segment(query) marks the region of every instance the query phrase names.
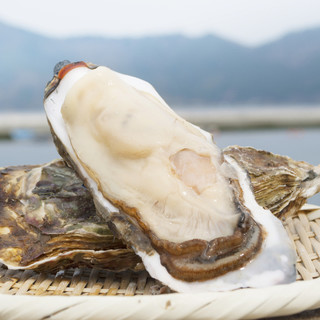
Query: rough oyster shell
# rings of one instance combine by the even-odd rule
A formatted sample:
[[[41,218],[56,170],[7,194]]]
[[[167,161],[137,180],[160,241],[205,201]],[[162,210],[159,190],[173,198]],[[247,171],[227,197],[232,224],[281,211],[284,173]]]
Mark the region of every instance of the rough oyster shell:
[[[44,271],[51,271],[68,267],[85,266],[120,271],[126,269],[139,269],[141,260],[119,240],[114,238],[107,225],[100,217],[95,214],[95,208],[91,196],[73,170],[67,167],[64,161],[58,160],[42,166],[25,166],[4,168],[0,169],[0,261],[12,269],[34,269]]]
[[[285,218],[295,213],[306,203],[307,199],[314,195],[320,191],[320,166],[314,166],[303,161],[296,161],[288,157],[274,154],[270,152],[255,149],[250,147],[231,146],[223,150],[224,154],[229,156],[236,160],[240,166],[244,168],[250,176],[254,194],[257,202],[266,209],[268,209],[279,218]]]
[[[95,68],[82,62],[63,66],[46,89],[44,105],[54,138],[60,152],[78,172],[92,193],[98,211],[107,218],[113,231],[128,243],[142,259],[146,268],[151,275],[178,291],[224,290],[247,286],[261,286],[295,280],[295,255],[281,223],[257,204],[250,189],[250,182],[247,175],[232,158],[223,156],[218,147],[214,145],[209,134],[183,120],[172,111],[150,85],[141,80],[116,73],[104,67]]]

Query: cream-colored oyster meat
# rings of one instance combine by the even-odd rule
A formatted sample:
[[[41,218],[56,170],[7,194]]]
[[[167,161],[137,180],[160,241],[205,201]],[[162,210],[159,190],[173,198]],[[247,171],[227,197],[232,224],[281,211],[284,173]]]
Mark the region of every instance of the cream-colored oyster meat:
[[[92,178],[100,185],[101,192],[112,201],[125,201],[127,207],[137,208],[144,221],[160,238],[175,242],[180,242],[192,239],[210,240],[218,237],[232,235],[239,218],[236,210],[228,180],[223,174],[220,150],[213,144],[208,143],[204,135],[187,122],[167,110],[162,103],[148,94],[136,90],[122,80],[112,71],[104,67],[99,67],[78,81],[68,93],[62,107],[62,114],[73,146],[81,162],[88,168]]]
[[[252,193],[248,176],[235,160],[222,154],[219,148],[213,143],[211,135],[181,118],[172,111],[150,84],[142,80],[117,73],[107,68],[79,62],[62,64],[57,67],[54,77],[46,88],[44,104],[54,140],[60,153],[79,174],[92,194],[98,212],[108,220],[111,230],[133,248],[141,258],[150,275],[177,291],[186,292],[229,290],[242,287],[258,287],[295,281],[295,254],[281,222],[257,204]]]

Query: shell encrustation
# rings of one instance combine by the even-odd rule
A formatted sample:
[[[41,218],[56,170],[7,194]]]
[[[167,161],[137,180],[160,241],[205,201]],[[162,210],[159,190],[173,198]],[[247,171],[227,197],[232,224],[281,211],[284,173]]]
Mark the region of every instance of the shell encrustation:
[[[213,143],[211,135],[187,122],[172,111],[150,84],[138,79],[117,73],[105,67],[99,67],[81,62],[63,65],[56,69],[56,74],[46,89],[44,105],[55,142],[60,153],[80,175],[93,196],[97,210],[107,220],[113,232],[131,246],[140,257],[149,273],[175,290],[184,291],[224,290],[248,286],[258,286],[293,281],[295,277],[295,257],[285,232],[280,222],[256,203],[251,190],[248,176],[232,157],[224,156],[219,148]]]
[[[92,198],[90,194],[74,171],[61,160],[56,160],[44,165],[22,166],[0,168],[0,261],[11,269],[34,269],[44,271],[51,271],[71,267],[86,266],[117,271],[143,268],[140,258],[133,253],[121,240],[115,239],[106,222],[100,217],[96,213]]]
[[[320,191],[320,166],[315,166],[303,161],[296,161],[286,156],[277,155],[267,151],[261,150],[257,150],[251,147],[229,146],[223,150],[224,155],[228,155],[237,161],[240,166],[247,170],[250,177],[255,197],[258,203],[265,208],[269,209],[273,214],[280,218],[285,218],[294,214],[306,203],[307,199],[311,197]]]

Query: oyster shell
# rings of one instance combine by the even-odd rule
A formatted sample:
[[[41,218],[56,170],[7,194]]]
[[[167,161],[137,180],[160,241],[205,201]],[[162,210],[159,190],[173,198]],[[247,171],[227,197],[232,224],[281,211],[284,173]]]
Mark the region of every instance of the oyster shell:
[[[231,146],[223,150],[224,154],[229,156],[236,160],[240,166],[247,170],[250,177],[254,193],[256,200],[260,205],[269,210],[279,218],[285,218],[294,214],[306,203],[307,199],[311,197],[320,191],[320,166],[314,166],[303,161],[296,161],[288,157],[274,154],[263,150],[257,150],[251,147]]]
[[[34,269],[44,271],[51,271],[68,267],[85,266],[120,271],[126,269],[139,269],[141,265],[141,260],[119,240],[114,238],[105,221],[95,214],[95,208],[91,196],[73,170],[67,167],[61,159],[42,166],[24,166],[4,168],[0,169],[0,259],[9,269]]]
[[[257,204],[252,193],[247,173],[230,157],[224,156],[212,140],[211,135],[185,121],[174,113],[157,93],[151,85],[141,80],[114,72],[109,69],[81,62],[59,66],[53,79],[46,87],[44,105],[55,142],[61,155],[73,166],[93,195],[96,207],[100,214],[108,220],[111,229],[135,250],[142,259],[147,271],[155,278],[177,291],[185,292],[225,290],[250,286],[256,287],[295,281],[295,253],[281,223]]]

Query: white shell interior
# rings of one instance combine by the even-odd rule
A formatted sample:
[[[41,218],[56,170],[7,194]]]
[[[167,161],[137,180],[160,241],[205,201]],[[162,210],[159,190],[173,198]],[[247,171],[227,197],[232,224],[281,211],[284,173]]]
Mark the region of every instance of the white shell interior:
[[[65,75],[65,76],[58,86],[49,96],[44,102],[44,106],[46,114],[55,133],[59,138],[61,142],[68,151],[69,155],[77,166],[81,172],[81,175],[87,179],[88,186],[95,194],[100,203],[105,207],[111,212],[119,212],[119,210],[106,200],[98,189],[97,184],[91,179],[87,173],[82,167],[80,162],[73,150],[67,131],[66,126],[63,120],[61,113],[61,108],[66,97],[67,93],[76,82],[81,79],[84,75],[91,71],[86,67],[80,67],[74,69]]]

